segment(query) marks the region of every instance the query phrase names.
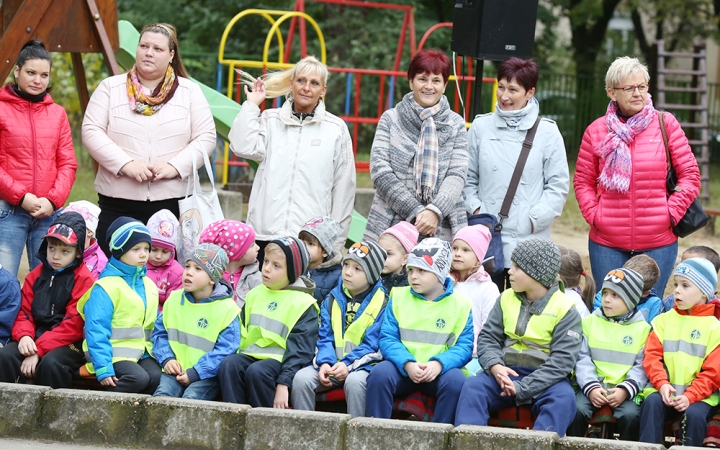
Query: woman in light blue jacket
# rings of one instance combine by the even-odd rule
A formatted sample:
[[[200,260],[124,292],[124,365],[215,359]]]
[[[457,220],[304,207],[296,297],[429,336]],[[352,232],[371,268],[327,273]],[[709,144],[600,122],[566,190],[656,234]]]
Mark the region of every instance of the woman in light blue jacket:
[[[469,215],[487,213],[498,216],[527,133],[539,116],[539,104],[534,95],[538,79],[538,66],[532,61],[527,61],[517,58],[510,58],[502,63],[498,70],[497,104],[495,112],[478,116],[473,122],[468,135],[469,166],[463,193],[466,210]],[[555,122],[548,119],[542,119],[540,123],[507,218],[503,220],[502,237],[505,270],[492,277],[502,293],[505,287],[512,252],[518,243],[531,237],[550,238],[550,226],[553,220],[562,213],[569,189],[569,173],[563,139]]]

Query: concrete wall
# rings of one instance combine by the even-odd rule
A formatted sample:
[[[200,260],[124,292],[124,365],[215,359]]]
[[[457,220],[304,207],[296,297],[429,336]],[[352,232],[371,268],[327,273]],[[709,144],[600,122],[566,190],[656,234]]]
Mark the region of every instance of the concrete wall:
[[[104,446],[116,446],[150,449],[248,449],[359,450],[484,450],[664,450],[664,446],[619,441],[570,438],[560,439],[556,433],[486,427],[431,424],[421,422],[362,418],[354,419],[344,414],[251,408],[245,405],[151,397],[144,395],[72,390],[53,390],[43,387],[0,383],[0,437],[44,440]]]

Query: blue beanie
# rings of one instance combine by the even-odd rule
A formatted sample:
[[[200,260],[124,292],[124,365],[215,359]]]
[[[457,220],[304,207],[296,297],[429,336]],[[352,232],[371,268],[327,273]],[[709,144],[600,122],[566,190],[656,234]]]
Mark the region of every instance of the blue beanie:
[[[714,296],[718,281],[717,274],[712,263],[703,258],[689,258],[678,265],[675,270],[674,274],[685,278],[689,280],[698,287],[708,300],[711,300]]]
[[[128,217],[122,216],[115,219],[107,230],[109,248],[113,257],[119,260],[121,256],[131,249],[140,242],[146,242],[152,246],[152,238],[149,229],[141,222],[135,219]]]

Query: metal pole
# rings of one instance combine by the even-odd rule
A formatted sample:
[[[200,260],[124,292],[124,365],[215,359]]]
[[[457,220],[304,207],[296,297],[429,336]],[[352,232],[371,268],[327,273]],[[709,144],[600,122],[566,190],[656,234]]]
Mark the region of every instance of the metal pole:
[[[477,59],[476,61],[474,89],[475,93],[474,98],[472,113],[471,117],[482,113],[482,96],[483,72],[483,68],[484,60]]]

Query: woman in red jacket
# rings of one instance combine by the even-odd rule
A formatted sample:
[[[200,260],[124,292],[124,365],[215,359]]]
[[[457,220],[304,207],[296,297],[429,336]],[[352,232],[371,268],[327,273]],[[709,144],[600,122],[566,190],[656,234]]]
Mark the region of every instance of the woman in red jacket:
[[[656,261],[662,274],[654,288],[657,295],[662,297],[677,256],[678,243],[672,228],[682,217],[699,192],[700,180],[698,165],[682,129],[674,116],[665,113],[664,119],[673,167],[677,170],[679,190],[668,197],[666,189],[667,159],[659,122],[659,112],[655,110],[648,89],[649,75],[646,67],[635,58],[621,57],[613,62],[606,74],[606,91],[611,100],[605,115],[589,125],[584,134],[579,153],[574,180],[575,193],[582,214],[591,227],[588,244],[591,267],[594,279],[601,279],[613,268],[620,267],[635,254],[645,253]]]
[[[50,78],[51,56],[40,41],[31,40],[23,46],[14,69],[15,83],[8,83],[0,91],[0,264],[16,277],[23,250],[26,246],[30,271],[41,263],[36,256],[44,235],[57,216],[56,210],[64,205],[75,179],[77,163],[69,124],[65,110],[60,106],[55,104],[49,94],[48,84]]]

